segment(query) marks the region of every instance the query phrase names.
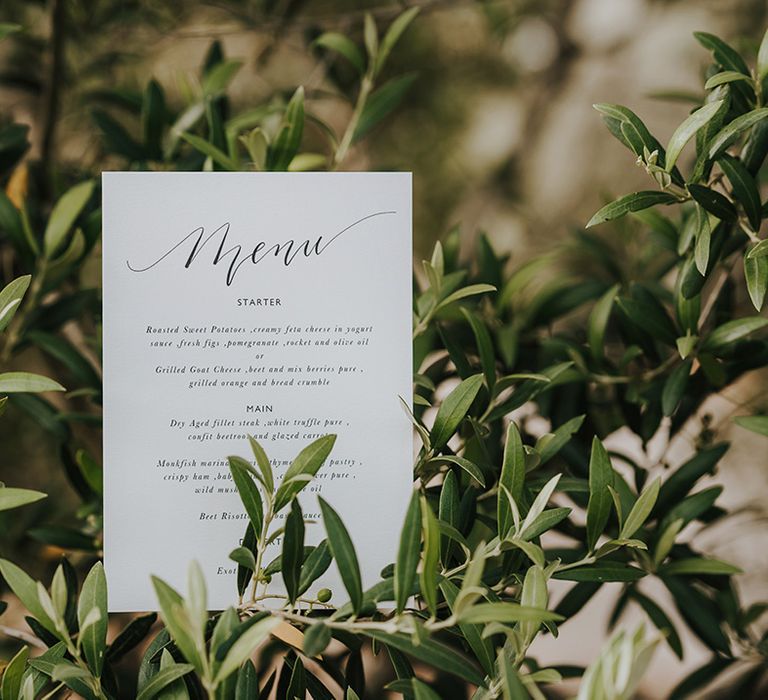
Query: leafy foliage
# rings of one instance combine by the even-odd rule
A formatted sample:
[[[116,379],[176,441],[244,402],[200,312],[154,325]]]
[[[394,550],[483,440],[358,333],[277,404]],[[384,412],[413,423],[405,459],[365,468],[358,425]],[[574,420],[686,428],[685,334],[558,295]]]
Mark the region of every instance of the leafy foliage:
[[[131,650],[144,643],[136,697],[210,698],[295,697],[363,697],[366,677],[361,648],[368,643],[390,661],[390,690],[410,699],[441,697],[413,668],[422,665],[474,687],[474,698],[540,698],[566,675],[582,675],[580,698],[629,698],[660,642],[682,658],[685,651],[675,618],[679,616],[713,658],[680,684],[673,697],[685,698],[737,664],[746,669],[742,692],[758,687],[767,672],[763,605],[741,606],[734,581],[739,569],[698,549],[695,531],[729,515],[716,504],[722,489],[699,483],[715,472],[729,445],[717,443],[703,407],[707,399],[768,361],[763,305],[768,283],[768,245],[760,236],[764,216],[760,175],[768,149],[768,39],[763,39],[754,72],[736,51],[711,34],[695,35],[715,59],[705,81],[706,97],[663,145],[631,110],[620,105],[596,104],[609,130],[648,173],[652,189],[623,196],[599,209],[587,227],[613,222],[608,235],[582,230],[561,250],[513,270],[482,235],[473,260],[460,258],[460,230],[449,231],[414,277],[414,398],[407,410],[419,442],[414,489],[393,561],[373,586],[364,590],[352,537],[331,502],[320,501],[325,540],[305,546],[304,491],[333,450],[335,436],[326,436],[306,446],[282,474],[255,439],[249,457],[229,457],[230,472],[250,522],[230,557],[237,565],[232,608],[210,615],[200,567],[191,564],[186,597],[162,580],[153,579],[163,625],[157,632],[154,614],[136,618],[110,641],[102,564],[94,563],[78,592],[77,574],[65,558],[46,587],[7,559],[0,560],[0,574],[29,613],[29,626],[45,652],[33,659],[24,645],[5,668],[0,686],[2,698],[36,698],[65,687],[86,698],[119,698],[118,666]],[[71,284],[98,243],[100,220],[93,181],[87,176],[45,206],[29,193],[26,165],[17,165],[27,139],[18,128],[0,160],[12,175],[0,202],[0,230],[22,275],[0,291],[0,329],[5,329],[4,360],[35,346],[59,367],[71,387],[64,409],[28,392],[62,388],[54,381],[13,372],[0,374],[0,390],[47,429],[60,444],[63,466],[82,500],[72,528],[39,527],[35,535],[45,543],[99,554],[101,467],[79,436],[100,426],[98,292]],[[339,138],[312,113],[312,98],[300,87],[234,116],[226,92],[239,67],[214,44],[185,106],[172,106],[160,84],[152,80],[134,105],[130,129],[104,109],[92,114],[107,152],[131,168],[298,170],[341,167],[354,144],[395,108],[414,76],[399,76],[379,84],[388,58],[417,13],[407,10],[382,33],[371,16],[365,17],[362,46],[340,33],[323,33],[313,41],[317,52],[346,61],[358,77],[350,121]],[[612,622],[632,603],[661,634],[649,637],[644,628],[616,632],[589,669],[540,667],[531,646],[540,635],[556,635],[605,584],[621,590]],[[684,433],[696,434],[691,455],[676,465],[637,462],[611,439],[618,430],[631,433],[644,448],[656,436],[669,443]],[[1,488],[0,508],[29,504],[43,494]],[[768,434],[765,415],[741,415],[735,422],[760,437]],[[641,244],[637,260],[616,246],[613,233],[623,229]],[[70,342],[60,329],[76,321],[92,353]],[[331,566],[338,569],[344,590],[316,589]],[[642,588],[653,577],[669,591],[668,600],[653,600]],[[551,579],[573,583],[555,606],[550,595]],[[265,549],[280,536],[281,556],[267,563]],[[741,298],[758,310],[743,313]]]

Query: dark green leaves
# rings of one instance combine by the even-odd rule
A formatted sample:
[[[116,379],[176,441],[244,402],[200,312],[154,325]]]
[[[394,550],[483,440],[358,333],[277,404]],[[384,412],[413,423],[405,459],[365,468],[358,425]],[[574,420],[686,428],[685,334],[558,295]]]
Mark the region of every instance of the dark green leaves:
[[[349,534],[337,512],[326,502],[322,498],[318,497],[328,538],[329,547],[338,568],[341,577],[348,594],[355,614],[360,612],[363,600],[361,575],[358,560]]]
[[[421,510],[419,493],[414,490],[407,510],[402,530],[395,569],[394,585],[395,589],[396,612],[400,614],[404,610],[412,589],[420,556],[421,544]]]
[[[513,519],[509,500],[506,496],[505,491],[513,498],[519,508],[521,504],[525,474],[525,455],[520,434],[514,422],[510,422],[508,427],[499,484],[499,489],[497,509],[498,532],[501,539],[505,538],[513,525]]]
[[[88,180],[73,187],[60,198],[52,210],[44,235],[44,250],[47,257],[51,258],[63,242],[67,234],[91,197],[95,186],[94,181]]]
[[[418,643],[414,643],[410,636],[401,634],[393,634],[381,631],[370,631],[365,633],[375,640],[406,653],[423,662],[445,671],[477,685],[483,685],[483,676],[474,665],[451,647],[428,637],[421,638]]]
[[[336,52],[348,60],[361,75],[365,72],[365,60],[357,45],[347,37],[336,32],[326,32],[313,41],[313,45]]]
[[[31,279],[30,274],[16,278],[9,283],[0,292],[0,331],[4,330],[8,325],[15,314],[30,283]]]
[[[299,585],[304,547],[304,522],[302,512],[298,503],[295,499],[291,504],[291,509],[286,519],[281,561],[281,571],[290,603],[294,605],[299,594]]]
[[[662,395],[662,410],[665,416],[669,416],[674,413],[684,394],[688,381],[693,362],[691,359],[687,359],[673,370],[670,374],[665,383]]]
[[[257,538],[261,536],[263,525],[263,507],[261,495],[251,476],[252,467],[249,463],[239,457],[229,456],[229,463],[230,471]]]
[[[478,393],[483,382],[483,374],[478,374],[470,377],[461,382],[445,399],[441,405],[435,418],[434,424],[430,433],[430,438],[433,449],[439,450],[448,442],[463,420]]]
[[[713,330],[704,342],[703,347],[706,350],[717,353],[726,349],[730,346],[768,325],[768,319],[756,316],[733,320],[725,323]]]
[[[106,648],[106,638],[108,626],[107,603],[107,585],[102,564],[98,561],[91,569],[83,584],[78,603],[77,617],[80,629],[79,642],[90,669],[96,677],[100,677]]]
[[[717,134],[708,144],[708,156],[711,160],[715,159],[729,147],[738,137],[743,132],[768,117],[768,108],[763,107],[751,111],[736,118],[723,128]]]
[[[315,475],[330,453],[336,440],[336,435],[326,435],[316,440],[302,450],[293,461],[286,472],[275,496],[274,507],[274,512],[278,512],[294,498],[306,485],[311,477]]]
[[[712,119],[723,104],[722,99],[714,102],[707,104],[695,111],[685,120],[680,125],[673,134],[667,147],[665,168],[669,172],[674,166],[680,153],[689,140],[695,135],[698,130],[704,126]]]
[[[298,152],[301,142],[304,126],[304,87],[299,87],[292,97],[286,108],[283,122],[277,137],[268,150],[266,164],[269,171],[286,171],[294,157]]]
[[[723,154],[717,161],[731,185],[734,197],[741,205],[753,230],[758,232],[761,222],[761,206],[760,195],[754,179],[745,167],[741,161],[727,154]]]
[[[671,204],[679,200],[669,193],[658,191],[641,191],[625,195],[601,208],[589,221],[585,227],[589,228],[598,224],[619,218],[631,212],[639,211],[660,204]]]
[[[425,498],[421,498],[421,519],[424,543],[423,560],[419,580],[422,597],[432,615],[436,615],[437,611],[438,569],[440,553],[440,532],[437,520],[429,504]]]
[[[612,499],[609,487],[614,487],[614,474],[608,454],[599,439],[596,436],[593,440],[589,466],[589,490],[590,494],[587,509],[587,545],[589,550],[593,550],[608,521],[612,505]]]
[[[704,209],[712,214],[719,219],[725,221],[732,221],[736,219],[737,215],[736,209],[730,201],[722,194],[710,188],[701,185],[693,184],[688,184],[688,190],[695,201],[701,205]]]

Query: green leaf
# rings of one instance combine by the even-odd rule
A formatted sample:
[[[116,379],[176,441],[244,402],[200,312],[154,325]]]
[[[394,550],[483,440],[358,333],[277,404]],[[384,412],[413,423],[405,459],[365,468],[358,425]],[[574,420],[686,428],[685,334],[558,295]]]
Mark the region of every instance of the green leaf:
[[[19,696],[27,660],[29,656],[29,647],[23,646],[13,657],[4,669],[0,686],[0,696],[3,699],[16,700]]]
[[[589,486],[590,494],[587,509],[587,546],[590,551],[594,548],[607,523],[611,510],[612,500],[608,486],[614,487],[614,472],[607,452],[599,439],[595,435],[593,439],[589,467]]]
[[[723,103],[723,99],[706,104],[695,111],[679,125],[673,134],[666,149],[665,169],[670,172],[674,166],[683,148],[694,135],[713,118]]]
[[[692,487],[703,475],[714,472],[715,467],[728,448],[728,443],[723,443],[700,451],[683,464],[674,469],[662,486],[660,490],[655,509],[656,513],[663,513],[680,501],[689,492]]]
[[[554,457],[570,440],[572,436],[579,430],[585,418],[585,414],[570,419],[557,428],[553,433],[546,434],[537,440],[535,448],[540,457],[540,464],[544,464]]]
[[[36,502],[47,497],[47,494],[37,491],[25,489],[5,487],[0,487],[0,511],[8,510]]]
[[[294,606],[298,593],[299,582],[303,560],[304,542],[304,521],[301,509],[297,501],[293,500],[291,504],[291,509],[286,519],[285,529],[283,539],[281,563],[281,572],[290,603]]]
[[[150,700],[158,695],[165,688],[192,671],[194,667],[190,664],[173,664],[158,671],[144,687],[137,696],[136,700]]]
[[[394,575],[394,582],[396,609],[398,614],[403,612],[411,593],[420,557],[421,541],[421,510],[419,492],[414,490],[407,510],[401,534]]]
[[[718,164],[730,182],[734,197],[742,206],[753,231],[759,231],[762,219],[760,195],[755,180],[740,160],[725,153],[718,158]]]
[[[686,335],[676,339],[676,343],[681,359],[686,359],[694,349],[698,341],[698,336],[694,335]]]
[[[713,660],[706,663],[698,668],[688,675],[672,689],[669,700],[686,700],[692,696],[697,690],[707,685],[737,660],[733,658],[715,657]]]
[[[424,545],[423,559],[419,579],[421,595],[432,615],[436,617],[437,611],[438,571],[440,552],[440,530],[434,514],[428,502],[422,496],[420,500],[421,508],[421,525],[423,533]]]
[[[669,590],[675,601],[676,607],[691,629],[713,652],[717,651],[727,654],[731,653],[729,641],[722,628],[723,619],[722,612],[716,604],[700,590],[684,580],[671,576],[665,576],[662,580]]]
[[[685,392],[688,382],[693,362],[692,359],[687,359],[672,371],[664,384],[664,388],[662,394],[662,411],[665,416],[671,416],[677,408]]]
[[[712,34],[704,32],[694,32],[694,36],[699,43],[705,48],[712,52],[716,62],[726,69],[736,71],[749,76],[749,70],[746,64],[740,55],[733,48],[716,36]]]
[[[713,559],[690,557],[692,558],[679,559],[661,566],[658,571],[659,575],[735,575],[743,572],[741,569],[728,563]]]
[[[228,459],[231,474],[246,512],[252,525],[257,539],[261,537],[263,526],[263,509],[262,498],[257,486],[251,477],[251,465],[241,458],[231,455]]]
[[[100,677],[103,665],[108,625],[107,600],[107,585],[102,562],[97,562],[90,570],[83,584],[78,603],[77,615],[79,625],[85,630],[80,633],[79,642],[89,667],[96,678]],[[99,619],[85,629],[85,620],[94,608],[99,612]]]
[[[361,75],[365,73],[365,60],[357,45],[347,37],[342,34],[335,32],[326,32],[313,41],[313,45],[326,49],[337,52],[349,61]]]
[[[293,95],[286,108],[282,126],[275,141],[270,145],[267,156],[266,166],[269,171],[286,171],[294,157],[298,152],[300,147],[304,129],[304,88],[300,85]]]
[[[45,629],[58,636],[55,624],[52,619],[44,610],[39,600],[36,582],[32,579],[20,568],[8,560],[0,559],[0,572],[8,585],[24,606]]]
[[[414,700],[441,700],[439,695],[425,683],[414,677],[411,680],[411,685],[414,695]]]
[[[251,436],[249,436],[249,442],[257,465],[261,472],[265,488],[269,494],[274,493],[274,478],[273,473],[269,459],[260,443]]]
[[[271,631],[279,622],[277,617],[267,614],[263,616],[254,616],[237,628],[230,639],[230,643],[220,646],[220,650],[224,649],[225,653],[215,677],[217,684],[234,672],[247,660],[261,643],[267,638]]]
[[[330,642],[332,636],[330,628],[322,622],[318,622],[309,626],[304,633],[303,650],[305,655],[312,657],[319,655],[324,651]]]
[[[374,73],[380,72],[385,64],[388,57],[394,47],[402,35],[420,10],[417,5],[406,10],[393,20],[382,40],[377,52]]]
[[[752,416],[739,416],[732,419],[738,425],[746,429],[761,435],[768,436],[768,416],[756,415]]]
[[[314,441],[304,448],[293,461],[284,475],[275,497],[274,506],[274,512],[278,512],[294,498],[306,485],[308,481],[291,481],[296,477],[304,475],[314,477],[330,453],[336,441],[336,435],[331,434],[322,437]]]
[[[435,450],[441,449],[449,440],[462,422],[478,393],[483,382],[483,374],[476,374],[462,381],[445,399],[438,410],[430,435],[431,442]]]
[[[240,546],[230,552],[229,557],[231,560],[252,571],[255,571],[257,565],[256,564],[255,557],[252,551],[246,547]]]
[[[460,309],[471,326],[475,338],[479,356],[488,389],[492,392],[496,379],[495,354],[491,337],[487,328],[483,322],[472,312],[465,308]]]
[[[31,281],[31,275],[24,275],[13,280],[4,287],[0,293],[0,331],[5,329],[15,314],[27,289]]]
[[[630,539],[642,526],[649,516],[657,500],[661,484],[661,480],[657,478],[641,493],[625,520],[619,535],[619,539]]]
[[[569,516],[572,511],[571,508],[562,507],[549,509],[542,512],[525,527],[520,534],[520,538],[527,541],[533,540],[540,535],[556,526],[556,525]]]
[[[0,394],[15,393],[36,393],[50,391],[64,391],[65,389],[57,382],[51,379],[36,374],[25,372],[5,372],[0,375]]]
[[[501,688],[503,700],[530,700],[530,696],[518,673],[510,661],[509,656],[502,650],[499,654],[498,658],[499,674],[502,684]]]
[[[181,134],[181,137],[202,154],[210,158],[216,163],[228,171],[238,171],[238,165],[236,161],[213,144],[194,134],[185,132]]]
[[[507,431],[502,466],[499,481],[500,492],[497,502],[497,511],[498,533],[500,538],[504,539],[513,527],[511,508],[509,501],[501,495],[501,489],[505,487],[518,506],[522,505],[522,499],[525,475],[525,454],[523,448],[522,439],[515,423],[510,421]]]
[[[768,117],[768,108],[762,107],[751,111],[736,118],[723,128],[717,134],[708,144],[707,154],[709,159],[714,160],[729,147],[742,132],[750,128],[759,122]]]
[[[758,242],[754,247],[749,250],[748,257],[752,258],[768,256],[768,239],[765,239]]]
[[[364,42],[369,58],[369,62],[371,66],[375,65],[375,59],[378,52],[378,32],[375,20],[370,12],[366,12],[364,18]]]
[[[757,311],[761,310],[764,302],[768,285],[768,257],[750,257],[748,254],[744,259],[744,270],[747,287],[751,302]]]
[[[737,217],[737,213],[733,204],[729,199],[719,192],[705,186],[696,184],[688,184],[688,190],[694,200],[706,210],[722,221],[734,221]]]
[[[709,264],[711,247],[711,226],[708,213],[701,206],[697,205],[695,214],[697,223],[696,230],[694,254],[694,258],[697,269],[701,275],[706,275]]]
[[[381,643],[399,650],[429,665],[440,669],[476,685],[483,685],[484,681],[483,676],[471,662],[452,648],[443,643],[428,637],[423,637],[415,644],[411,636],[402,634],[394,634],[377,630],[367,630],[363,633]]]
[[[358,615],[362,606],[363,598],[361,574],[356,553],[347,529],[337,512],[322,498],[318,497],[328,538],[328,544],[351,602],[354,613]]]
[[[67,234],[93,194],[95,183],[92,179],[76,185],[65,193],[57,202],[51,212],[44,235],[44,253],[50,259],[63,242]]]
[[[149,157],[158,160],[162,160],[162,141],[163,131],[167,122],[167,114],[163,89],[156,80],[152,79],[148,83],[143,96],[141,117],[144,145],[147,150]]]
[[[228,61],[221,61],[216,64],[205,73],[202,84],[203,94],[207,97],[214,97],[224,92],[242,66],[242,62],[237,60],[232,60]]]
[[[589,316],[587,324],[587,337],[590,348],[591,355],[595,361],[600,362],[604,356],[604,342],[606,330],[615,299],[620,288],[619,283],[607,290],[603,295],[595,304]]]
[[[636,588],[632,590],[632,597],[643,609],[648,617],[661,633],[665,635],[668,644],[679,659],[683,659],[683,651],[682,644],[675,627],[666,614],[653,600],[641,593]]]
[[[704,85],[705,90],[710,90],[721,85],[739,81],[745,81],[749,83],[753,83],[751,77],[740,72],[725,70],[717,73],[709,78]]]
[[[369,96],[354,132],[353,140],[358,141],[400,105],[404,97],[415,81],[417,76],[415,73],[407,73],[385,83]]]
[[[473,284],[462,288],[450,294],[439,302],[435,308],[435,311],[442,309],[462,299],[481,294],[495,292],[497,287],[487,284]]]
[[[721,351],[756,331],[761,329],[768,325],[768,319],[757,316],[753,316],[733,320],[725,323],[713,330],[709,335],[704,342],[703,349],[714,352]]]
[[[254,665],[249,658],[239,670],[238,675],[235,693],[235,700],[251,700],[259,696],[259,685],[257,672]]]
[[[158,577],[152,576],[152,581],[159,603],[161,615],[168,631],[179,650],[186,660],[193,664],[198,673],[203,671],[203,662],[197,647],[196,634],[191,621],[183,605],[183,600],[178,592]]]
[[[157,614],[153,612],[148,614],[133,618],[111,643],[105,655],[106,659],[113,663],[116,663],[145,639],[157,619]]]
[[[483,638],[482,633],[483,627],[479,624],[470,624],[459,620],[458,625],[462,635],[485,672],[489,674],[493,674],[494,657],[493,645],[490,639]],[[451,611],[456,614],[456,602],[459,590],[449,579],[443,579],[440,583],[440,588]],[[467,581],[470,577],[468,573],[464,581],[474,587],[475,581]]]
[[[479,603],[468,608],[461,613],[461,620],[470,623],[484,623],[499,622],[503,623],[557,621],[564,620],[563,616],[551,611],[541,608],[522,605],[510,602],[496,602],[492,603]]]
[[[596,212],[586,225],[587,228],[619,218],[631,212],[639,211],[660,204],[672,204],[679,200],[669,193],[658,191],[640,191],[625,195],[606,205]]]
[[[758,52],[756,66],[757,81],[762,81],[768,74],[768,29],[763,36]]]
[[[451,464],[455,464],[465,471],[480,487],[485,487],[485,476],[478,466],[471,461],[465,458],[452,455],[443,455],[430,459],[428,465]]]
[[[301,570],[298,589],[298,594],[302,596],[316,580],[326,572],[332,562],[332,557],[327,540],[323,539],[316,547],[314,547],[304,561]]]
[[[559,571],[553,573],[553,579],[566,580],[580,582],[597,582],[601,583],[612,582],[634,582],[646,576],[647,572],[635,567],[611,562],[607,562]]]

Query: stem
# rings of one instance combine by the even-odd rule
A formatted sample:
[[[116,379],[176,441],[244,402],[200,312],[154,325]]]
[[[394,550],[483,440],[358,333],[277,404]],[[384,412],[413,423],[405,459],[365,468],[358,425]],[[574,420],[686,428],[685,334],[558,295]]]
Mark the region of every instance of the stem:
[[[267,509],[264,517],[261,534],[257,543],[256,566],[253,574],[250,601],[253,605],[257,599],[257,590],[258,584],[261,578],[263,560],[269,528],[274,517],[272,500],[268,497]]]
[[[41,150],[41,160],[48,170],[49,181],[53,176],[53,153],[55,145],[55,136],[60,104],[60,89],[63,81],[66,9],[65,0],[52,0],[51,7],[51,60],[43,103],[44,115],[44,120]]]
[[[344,160],[351,145],[366,103],[371,91],[373,87],[373,79],[370,67],[361,83],[360,89],[353,113],[334,156],[333,169],[338,168]]]

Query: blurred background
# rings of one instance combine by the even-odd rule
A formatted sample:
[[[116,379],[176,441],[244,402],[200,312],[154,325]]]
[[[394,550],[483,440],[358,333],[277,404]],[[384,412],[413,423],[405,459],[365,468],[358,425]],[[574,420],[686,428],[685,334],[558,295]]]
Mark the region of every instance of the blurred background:
[[[720,35],[738,48],[756,47],[768,21],[766,0],[437,0],[411,3],[280,0],[203,2],[147,0],[1,0],[0,21],[21,24],[23,31],[0,43],[0,122],[29,125],[30,158],[51,175],[33,180],[32,187],[55,187],[55,179],[119,168],[125,163],[104,145],[103,113],[135,137],[136,121],[129,119],[150,77],[162,84],[168,104],[184,104],[214,41],[227,58],[243,61],[228,90],[234,114],[305,85],[309,110],[341,134],[354,107],[344,89],[355,80],[349,66],[322,53],[311,42],[324,31],[338,31],[361,42],[363,12],[370,11],[382,27],[412,4],[423,8],[387,65],[387,74],[413,76],[398,107],[353,148],[343,167],[350,170],[406,170],[414,172],[415,259],[426,256],[435,240],[456,224],[461,227],[463,244],[468,251],[481,231],[517,265],[560,243],[610,197],[644,186],[648,177],[609,134],[591,104],[604,101],[628,105],[663,143],[703,92],[701,75],[708,56],[690,34],[698,29]],[[764,446],[741,433],[716,481],[726,484],[722,502],[738,514],[709,533],[710,552],[748,570],[739,580],[745,604],[768,596],[768,533],[763,512],[768,483]],[[19,486],[40,487],[53,494],[46,515],[50,522],[52,506],[65,519],[78,501],[51,450],[56,439],[32,417],[14,413],[0,423],[0,479]],[[591,601],[584,613],[563,627],[560,639],[541,638],[534,649],[549,663],[589,663],[603,642],[612,585]],[[58,549],[16,535],[40,520],[40,511],[30,508],[4,519],[0,539],[30,568],[56,560]],[[658,698],[707,657],[694,638],[685,640],[687,655],[682,664],[662,645],[644,687],[648,698]],[[709,407],[715,424],[756,389],[736,385]],[[94,256],[82,274],[98,285],[99,260]],[[44,372],[43,359],[30,354],[26,366],[39,361]]]

